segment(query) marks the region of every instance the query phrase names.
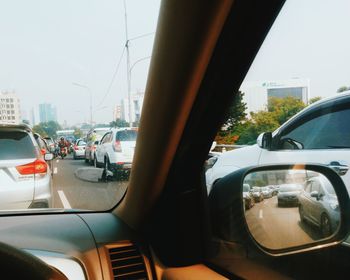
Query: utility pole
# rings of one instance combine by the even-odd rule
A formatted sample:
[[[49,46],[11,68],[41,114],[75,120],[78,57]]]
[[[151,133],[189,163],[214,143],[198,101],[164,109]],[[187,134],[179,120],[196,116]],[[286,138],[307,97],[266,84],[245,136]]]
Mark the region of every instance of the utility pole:
[[[129,44],[130,42],[128,36],[127,16],[126,2],[125,0],[124,1],[125,19],[125,27],[126,43],[125,48],[126,46],[127,65],[127,81],[128,99],[129,117],[129,126],[132,127],[132,123],[131,102],[131,97],[130,70],[130,61]]]

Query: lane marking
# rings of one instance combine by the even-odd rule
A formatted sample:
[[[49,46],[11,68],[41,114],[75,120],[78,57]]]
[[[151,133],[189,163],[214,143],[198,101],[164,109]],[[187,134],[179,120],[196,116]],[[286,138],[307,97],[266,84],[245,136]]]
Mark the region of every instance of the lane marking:
[[[59,163],[59,159],[58,160],[57,158],[56,163]]]
[[[263,211],[261,208],[259,211],[259,218],[262,219],[263,219]]]
[[[56,191],[58,192],[60,198],[63,205],[65,209],[72,209],[72,208],[70,204],[63,191],[61,190]]]
[[[57,174],[58,171],[57,168],[58,167],[54,167],[53,173],[56,174]]]

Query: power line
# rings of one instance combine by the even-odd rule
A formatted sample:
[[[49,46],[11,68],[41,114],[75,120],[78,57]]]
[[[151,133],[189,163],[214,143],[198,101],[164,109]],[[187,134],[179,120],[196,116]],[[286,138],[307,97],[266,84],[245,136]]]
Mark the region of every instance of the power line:
[[[119,70],[121,63],[126,47],[125,45],[122,52],[122,53],[120,57],[114,73],[112,77],[111,82],[110,82],[107,90],[104,96],[101,101],[96,107],[97,107],[101,106],[106,98],[110,92],[111,89],[116,76]]]

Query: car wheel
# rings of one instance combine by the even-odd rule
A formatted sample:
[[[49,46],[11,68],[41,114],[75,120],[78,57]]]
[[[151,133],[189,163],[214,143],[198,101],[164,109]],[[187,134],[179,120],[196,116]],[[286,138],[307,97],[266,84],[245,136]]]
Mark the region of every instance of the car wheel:
[[[96,169],[98,166],[97,158],[95,156],[94,158],[94,162],[93,160],[94,166]]]
[[[303,224],[304,223],[306,222],[304,210],[302,206],[300,205],[299,206],[299,210],[300,220]]]
[[[327,214],[322,214],[321,219],[321,229],[322,237],[329,237],[332,233],[331,224],[330,219]]]

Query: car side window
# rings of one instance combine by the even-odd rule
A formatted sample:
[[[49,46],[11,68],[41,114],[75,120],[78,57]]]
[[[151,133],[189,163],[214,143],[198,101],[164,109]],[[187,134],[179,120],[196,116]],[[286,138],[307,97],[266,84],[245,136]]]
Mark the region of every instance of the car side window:
[[[302,144],[303,149],[327,149],[350,148],[350,126],[346,125],[350,120],[350,109],[347,109],[339,111],[325,114],[314,118],[302,124],[280,138],[282,143],[284,139],[291,139]]]
[[[319,194],[320,190],[320,185],[316,182],[312,182],[311,187],[311,192],[317,191]]]
[[[107,142],[108,142],[108,138],[110,134],[108,133],[105,135],[104,136],[101,141],[101,144],[103,144]]]

